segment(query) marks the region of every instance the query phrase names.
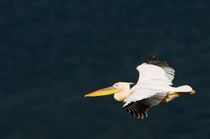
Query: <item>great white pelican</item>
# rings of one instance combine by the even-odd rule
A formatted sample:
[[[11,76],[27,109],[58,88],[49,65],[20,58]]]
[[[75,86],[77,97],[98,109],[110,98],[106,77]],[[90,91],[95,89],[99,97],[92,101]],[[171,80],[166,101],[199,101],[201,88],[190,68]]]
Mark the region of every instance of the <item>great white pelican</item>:
[[[85,97],[92,97],[109,95],[114,94],[114,99],[118,101],[122,101],[124,102],[123,109],[129,113],[133,116],[137,117],[138,119],[141,118],[143,119],[147,114],[148,109],[153,106],[160,104],[164,104],[169,102],[175,98],[181,96],[190,94],[194,94],[196,92],[188,85],[184,85],[177,87],[172,87],[172,81],[174,77],[175,70],[166,63],[168,62],[155,58],[157,57],[151,57],[147,56],[144,61],[141,65],[137,66],[137,69],[139,73],[139,78],[137,83],[131,88],[130,89],[130,85],[134,83],[126,82],[118,82],[113,85],[113,86],[95,91],[91,93],[85,95]]]

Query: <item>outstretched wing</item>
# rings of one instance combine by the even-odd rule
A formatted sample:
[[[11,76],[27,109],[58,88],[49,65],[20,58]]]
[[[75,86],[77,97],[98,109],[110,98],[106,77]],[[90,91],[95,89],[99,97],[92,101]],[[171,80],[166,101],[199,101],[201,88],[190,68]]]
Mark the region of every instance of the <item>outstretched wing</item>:
[[[161,92],[163,91],[152,89],[138,88],[132,91],[134,92],[127,98],[124,101],[123,109],[132,115],[138,118],[142,117],[141,118],[143,119],[146,115],[147,117],[147,112],[149,108],[155,105],[157,105],[166,97],[167,93],[168,92]]]
[[[166,61],[160,60],[155,57],[146,57],[143,64],[139,65],[137,68],[137,69],[139,72],[139,78],[137,84],[157,84],[168,85],[172,85],[172,80],[174,79],[174,75],[175,71],[171,66],[170,68]]]

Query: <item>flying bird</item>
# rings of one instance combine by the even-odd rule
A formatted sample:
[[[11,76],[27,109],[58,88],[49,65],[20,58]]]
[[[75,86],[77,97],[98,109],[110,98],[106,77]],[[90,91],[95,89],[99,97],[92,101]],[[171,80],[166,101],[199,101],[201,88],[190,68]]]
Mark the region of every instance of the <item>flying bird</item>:
[[[195,91],[188,85],[184,85],[177,87],[172,87],[172,80],[174,79],[175,71],[173,68],[168,65],[166,61],[161,60],[153,56],[154,57],[147,56],[144,60],[144,62],[136,68],[138,70],[139,74],[139,78],[136,84],[131,88],[130,89],[131,82],[118,82],[113,85],[113,86],[98,90],[91,93],[85,95],[85,97],[92,97],[109,95],[114,94],[114,99],[118,101],[123,101],[124,104],[122,108],[133,116],[139,119],[139,118],[144,119],[142,118],[147,117],[147,113],[148,109],[155,105],[168,103],[177,97],[195,93]]]

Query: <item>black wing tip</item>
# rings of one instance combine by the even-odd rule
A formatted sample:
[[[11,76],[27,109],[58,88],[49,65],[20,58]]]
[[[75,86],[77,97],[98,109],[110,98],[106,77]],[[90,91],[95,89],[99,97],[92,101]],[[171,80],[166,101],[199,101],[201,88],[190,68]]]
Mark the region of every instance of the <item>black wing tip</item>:
[[[146,57],[145,57],[143,62],[145,62],[145,63],[154,59],[154,58],[158,58],[157,57],[156,55],[151,55],[147,54]]]
[[[160,61],[167,62],[161,59],[156,55],[146,55],[146,57],[145,57],[143,62],[148,63],[150,63],[152,61]]]
[[[155,55],[149,56],[151,55],[147,55],[144,60],[143,63],[151,64],[162,67],[169,67],[168,63],[167,62],[167,61],[162,60],[158,57]]]
[[[136,117],[138,119],[143,119],[148,116],[147,112],[140,111],[142,112],[138,111],[128,110],[128,108],[123,108],[123,109],[134,117]]]
[[[144,119],[145,116],[146,118],[148,114],[147,113],[148,106],[147,108],[143,108],[141,105],[139,108],[138,102],[131,102],[131,103],[127,105],[124,107],[122,108],[127,112],[138,119]]]

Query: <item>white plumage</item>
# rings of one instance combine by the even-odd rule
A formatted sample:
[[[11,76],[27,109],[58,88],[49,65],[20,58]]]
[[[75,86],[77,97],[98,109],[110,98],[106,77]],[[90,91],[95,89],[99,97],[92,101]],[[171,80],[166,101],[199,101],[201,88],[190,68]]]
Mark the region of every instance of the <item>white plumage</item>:
[[[159,84],[168,85],[172,85],[172,81],[174,77],[174,74],[175,70],[173,68],[169,67],[162,67],[162,68],[155,65],[144,63],[140,65],[137,67],[137,71],[138,69],[140,76],[139,74],[139,78],[137,84]]]

